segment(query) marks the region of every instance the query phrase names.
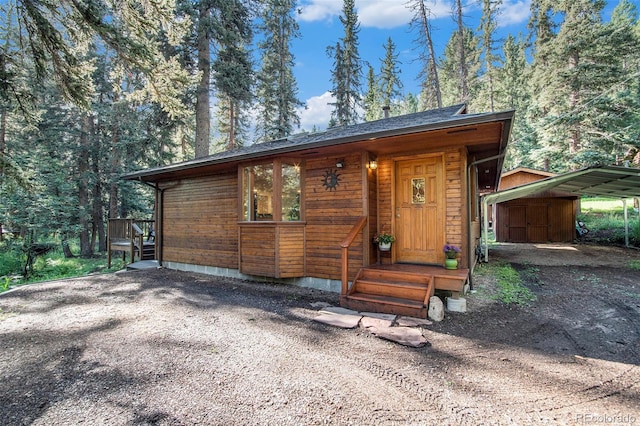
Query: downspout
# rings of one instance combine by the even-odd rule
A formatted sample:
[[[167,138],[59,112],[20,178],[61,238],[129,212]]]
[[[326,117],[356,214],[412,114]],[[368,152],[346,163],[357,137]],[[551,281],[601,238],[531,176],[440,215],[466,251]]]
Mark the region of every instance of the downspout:
[[[470,290],[473,290],[472,271],[475,249],[471,250],[472,244],[471,227],[472,221],[471,216],[471,176],[470,172],[471,168],[485,162],[496,160],[504,157],[505,153],[474,161],[466,167],[467,194],[467,248],[468,246],[467,255],[467,263],[470,269],[469,280],[469,286]]]

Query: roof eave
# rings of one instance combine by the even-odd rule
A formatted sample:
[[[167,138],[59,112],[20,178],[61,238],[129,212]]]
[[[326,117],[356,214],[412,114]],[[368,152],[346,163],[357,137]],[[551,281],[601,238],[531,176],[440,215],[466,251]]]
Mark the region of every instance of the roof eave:
[[[450,120],[408,127],[380,131],[330,139],[299,145],[291,145],[267,151],[251,152],[228,157],[211,159],[207,157],[197,160],[191,160],[187,163],[180,163],[128,173],[120,177],[126,180],[155,181],[162,180],[163,175],[195,169],[202,167],[236,163],[271,156],[358,142],[382,138],[405,135],[484,123],[495,121],[502,121],[507,122],[500,146],[501,154],[506,148],[515,110],[509,110],[500,112],[472,115],[461,114],[455,116]],[[502,159],[498,165],[502,168]],[[464,105],[459,111],[464,112]]]

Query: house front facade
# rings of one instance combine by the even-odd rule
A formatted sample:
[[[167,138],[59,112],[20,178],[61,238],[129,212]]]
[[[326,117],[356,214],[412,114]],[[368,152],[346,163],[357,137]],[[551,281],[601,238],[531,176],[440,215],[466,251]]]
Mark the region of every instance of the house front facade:
[[[302,134],[186,162],[127,174],[126,179],[143,181],[156,187],[157,257],[163,266],[229,276],[266,278],[337,291],[346,279],[351,283],[361,268],[371,265],[443,265],[445,256],[442,249],[445,243],[461,247],[460,268],[466,271],[473,267],[480,230],[477,190],[495,190],[513,118],[513,112],[466,115],[464,104],[445,108],[327,130],[321,133]],[[380,231],[391,233],[396,238],[390,252],[381,253],[373,240]],[[344,243],[348,240],[346,260]]]

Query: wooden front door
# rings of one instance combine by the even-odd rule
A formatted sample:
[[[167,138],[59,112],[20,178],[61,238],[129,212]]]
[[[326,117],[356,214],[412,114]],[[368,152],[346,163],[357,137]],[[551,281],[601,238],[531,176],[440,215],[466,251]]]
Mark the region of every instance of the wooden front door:
[[[412,160],[400,161],[396,163],[395,214],[395,230],[396,234],[395,253],[397,262],[416,263],[441,263],[443,258],[442,248],[444,243],[445,213],[443,166],[443,160],[441,156],[435,156]]]

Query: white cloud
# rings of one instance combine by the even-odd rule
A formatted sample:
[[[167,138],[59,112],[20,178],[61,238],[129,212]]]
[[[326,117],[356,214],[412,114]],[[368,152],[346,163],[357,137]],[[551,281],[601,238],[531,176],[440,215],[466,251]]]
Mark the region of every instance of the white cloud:
[[[505,27],[510,25],[519,24],[526,21],[530,15],[530,0],[517,0],[512,2],[508,1],[501,6],[500,14],[497,18],[499,27]]]
[[[300,20],[309,22],[314,21],[320,21],[329,20],[335,16],[339,15],[342,9],[343,4],[342,0],[309,0],[307,1],[302,1],[298,9],[301,11],[299,18]]]
[[[384,29],[388,29],[406,25],[411,21],[413,14],[412,10],[406,6],[407,0],[356,0],[356,8],[361,27],[371,27]],[[306,0],[301,3],[299,8],[301,12],[299,16],[300,20],[309,22],[330,20],[342,14],[343,0]],[[451,5],[447,2],[432,0],[427,0],[427,6],[431,12],[432,18],[437,18],[448,17],[451,12]]]
[[[333,107],[329,103],[335,102],[335,100],[331,93],[327,91],[321,95],[309,98],[306,102],[307,108],[300,108],[298,111],[301,121],[301,129],[311,131],[314,126],[319,130],[325,129],[327,126],[330,119]]]

